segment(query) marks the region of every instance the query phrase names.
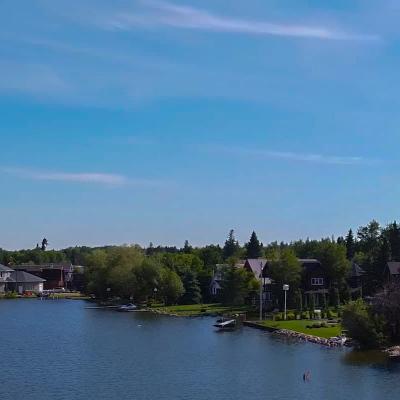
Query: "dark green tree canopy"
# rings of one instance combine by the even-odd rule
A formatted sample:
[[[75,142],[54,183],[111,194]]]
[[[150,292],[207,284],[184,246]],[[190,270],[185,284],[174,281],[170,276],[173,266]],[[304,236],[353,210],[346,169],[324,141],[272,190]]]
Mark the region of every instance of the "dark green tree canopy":
[[[229,233],[227,240],[225,242],[223,249],[223,257],[225,260],[230,258],[233,257],[237,256],[238,252],[239,252],[240,248],[239,244],[235,238],[234,232],[233,228]]]
[[[246,250],[246,257],[249,258],[258,258],[262,256],[263,250],[263,246],[258,239],[258,238],[255,232],[253,231],[250,238],[249,242],[245,244]]]

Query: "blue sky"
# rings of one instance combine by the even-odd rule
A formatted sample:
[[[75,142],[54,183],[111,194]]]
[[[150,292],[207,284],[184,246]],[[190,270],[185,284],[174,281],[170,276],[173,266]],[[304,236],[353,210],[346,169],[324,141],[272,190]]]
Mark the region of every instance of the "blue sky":
[[[1,248],[30,248],[46,235],[52,247],[129,243],[182,245],[185,239],[196,245],[223,241],[232,227],[241,243],[247,240],[253,228],[264,242],[341,234],[374,218],[384,223],[399,218],[400,178],[398,152],[400,147],[399,80],[400,56],[398,23],[400,6],[396,1],[232,0],[173,1],[133,0],[29,1],[5,0],[0,3],[0,107],[1,119],[0,200]]]

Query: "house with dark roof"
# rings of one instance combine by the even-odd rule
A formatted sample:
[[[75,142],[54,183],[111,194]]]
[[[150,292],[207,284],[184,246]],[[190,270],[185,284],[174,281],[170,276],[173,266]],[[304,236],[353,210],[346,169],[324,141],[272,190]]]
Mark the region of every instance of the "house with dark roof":
[[[393,261],[389,262],[388,262],[384,271],[385,278],[387,282],[400,281],[400,262]]]
[[[53,263],[36,265],[27,263],[27,264],[14,265],[12,266],[14,270],[23,271],[34,275],[40,277],[44,279],[44,289],[49,290],[63,287],[69,289],[72,287],[73,273],[73,266],[67,263],[51,264]]]

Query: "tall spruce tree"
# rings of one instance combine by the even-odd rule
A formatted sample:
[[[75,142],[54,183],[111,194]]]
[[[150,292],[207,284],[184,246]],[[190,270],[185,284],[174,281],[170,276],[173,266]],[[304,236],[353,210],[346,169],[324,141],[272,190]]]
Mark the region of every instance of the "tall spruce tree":
[[[262,256],[262,250],[263,246],[258,239],[256,234],[255,231],[253,231],[250,238],[249,242],[245,244],[246,250],[246,254],[247,258],[258,258]]]
[[[189,270],[185,274],[183,278],[183,284],[185,291],[181,299],[181,304],[197,304],[201,303],[202,299],[201,290],[199,282],[196,275],[193,271]]]
[[[227,240],[225,242],[223,249],[223,256],[225,260],[236,256],[239,250],[239,245],[235,238],[234,234],[234,230],[232,228],[229,233]]]
[[[355,254],[355,241],[352,229],[350,229],[345,239],[346,252],[347,258],[348,260],[352,260]]]

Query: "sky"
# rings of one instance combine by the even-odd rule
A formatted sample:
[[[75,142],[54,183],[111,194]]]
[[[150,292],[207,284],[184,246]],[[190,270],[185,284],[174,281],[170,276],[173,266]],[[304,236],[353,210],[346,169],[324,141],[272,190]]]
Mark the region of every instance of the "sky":
[[[192,244],[223,243],[231,228],[241,243],[246,242],[254,229],[263,242],[339,236],[375,218],[384,224],[399,218],[400,81],[397,74],[400,69],[400,4],[394,0],[332,0],[328,2],[313,0],[167,0],[56,0],[3,0],[0,4],[0,219],[1,223],[0,248],[32,248],[46,236],[50,248],[129,243],[182,246],[186,238]]]

